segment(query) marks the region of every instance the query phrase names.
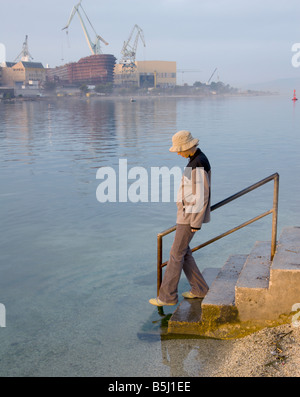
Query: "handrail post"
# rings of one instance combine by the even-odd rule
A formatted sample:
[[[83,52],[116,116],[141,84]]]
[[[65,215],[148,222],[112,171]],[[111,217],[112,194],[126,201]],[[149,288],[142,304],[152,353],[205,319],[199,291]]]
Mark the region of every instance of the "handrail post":
[[[163,235],[159,234],[157,236],[157,296],[159,295],[159,291],[162,281],[162,241],[162,236]]]
[[[277,231],[278,211],[278,202],[279,182],[279,174],[276,174],[274,178],[274,184],[273,203],[273,207],[272,226],[272,230],[271,251],[271,261],[273,260],[275,253],[276,249],[277,237]]]

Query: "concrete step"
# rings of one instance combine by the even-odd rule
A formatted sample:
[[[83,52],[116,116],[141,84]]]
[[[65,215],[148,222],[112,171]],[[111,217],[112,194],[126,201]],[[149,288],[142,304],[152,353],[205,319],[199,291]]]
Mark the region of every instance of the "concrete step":
[[[254,247],[248,256],[244,266],[240,274],[236,284],[236,290],[239,289],[268,288],[269,284],[270,270],[271,260],[270,262],[271,246],[271,242],[259,242],[259,241],[255,243]]]
[[[270,289],[267,304],[269,309],[267,314],[268,318],[274,318],[277,316],[288,315],[292,310],[293,305],[300,302],[300,227],[285,227],[282,231],[279,238],[276,251],[271,268],[270,279]]]
[[[223,323],[236,321],[237,317],[237,311],[235,305],[235,286],[247,258],[247,255],[235,255],[230,257],[227,261],[216,277],[202,303],[202,315],[201,319],[203,323],[206,323],[211,329]]]
[[[264,311],[266,310],[265,305],[265,300],[269,285],[270,275],[270,269],[271,263],[270,259],[271,249],[271,242],[256,242],[247,259],[235,286],[235,302],[239,317],[239,320],[244,321],[251,320],[257,317],[257,311],[259,307]]]
[[[210,288],[216,278],[221,269],[219,268],[205,268],[202,273],[203,276],[205,280]]]
[[[272,265],[271,270],[275,271],[279,270],[296,272],[300,271],[300,227],[287,227],[282,230],[277,246],[276,254],[273,261]]]
[[[203,300],[203,305],[230,305],[234,304],[235,285],[247,258],[247,255],[236,255],[228,257],[229,258],[224,265],[219,271],[213,282],[210,287],[209,291]]]
[[[202,274],[210,288],[208,293],[204,299],[184,299],[170,318],[168,325],[168,331],[174,333],[188,333],[192,334],[197,332],[201,326],[201,323],[205,323],[204,327],[212,327],[214,323],[224,323],[228,321],[232,321],[236,316],[236,311],[234,305],[234,289],[236,281],[246,259],[247,255],[231,256],[225,264],[222,269],[216,268],[205,268]]]
[[[236,304],[239,314],[239,319],[244,322],[248,321],[265,322],[274,323],[279,317],[283,321],[288,318],[292,310],[293,305],[300,302],[300,227],[287,227],[282,230],[277,246],[276,252],[272,264],[269,259],[270,243],[266,243],[265,249],[260,242],[252,256],[250,255],[245,266],[236,286]]]
[[[197,333],[198,326],[201,320],[201,307],[202,299],[183,299],[180,304],[174,312],[170,319],[168,323],[168,332],[177,333],[185,333],[190,334]],[[220,270],[219,268],[207,268],[203,270],[202,274],[208,285],[210,287]]]
[[[183,300],[169,321],[168,332],[180,334],[191,334],[224,338],[241,336],[267,326],[272,326],[291,321],[291,317],[294,305],[300,303],[300,227],[288,227],[283,229],[278,242],[273,262],[270,261],[271,249],[271,242],[256,242],[249,255],[235,255],[230,257],[221,269],[204,269],[203,274],[210,288],[208,293],[204,299]]]

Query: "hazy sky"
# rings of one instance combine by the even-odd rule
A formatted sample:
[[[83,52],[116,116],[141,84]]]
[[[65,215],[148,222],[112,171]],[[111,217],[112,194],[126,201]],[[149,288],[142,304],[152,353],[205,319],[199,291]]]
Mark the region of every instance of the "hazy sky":
[[[300,68],[293,67],[291,61],[293,53],[291,49],[294,43],[300,43],[300,0],[105,0],[82,0],[82,5],[90,19],[97,33],[108,42],[108,46],[102,46],[102,52],[114,55],[119,60],[123,43],[128,37],[133,26],[137,24],[143,29],[146,47],[139,42],[137,53],[137,60],[161,60],[176,61],[178,69],[187,71],[178,75],[178,84],[185,82],[190,84],[196,81],[206,82],[215,68],[219,68],[215,76],[233,86],[238,86],[281,78],[300,77]],[[78,17],[75,16],[70,26],[68,35],[61,29],[66,25],[73,7],[79,0],[0,0],[0,43],[4,43],[6,50],[6,59],[12,61],[20,54],[26,34],[29,38],[29,50],[34,59],[52,67],[79,59],[90,54]],[[93,39],[95,33],[90,31]]]

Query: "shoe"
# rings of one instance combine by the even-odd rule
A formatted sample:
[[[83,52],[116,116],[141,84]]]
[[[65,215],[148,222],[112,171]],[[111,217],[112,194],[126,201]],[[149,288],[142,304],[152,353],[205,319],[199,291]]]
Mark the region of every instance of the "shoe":
[[[205,297],[201,297],[194,294],[190,291],[186,292],[183,292],[182,295],[184,298],[190,299],[199,298],[203,298]]]
[[[162,306],[169,306],[176,305],[176,303],[168,303],[161,301],[158,297],[156,298],[150,299],[149,302],[150,304],[161,307]]]

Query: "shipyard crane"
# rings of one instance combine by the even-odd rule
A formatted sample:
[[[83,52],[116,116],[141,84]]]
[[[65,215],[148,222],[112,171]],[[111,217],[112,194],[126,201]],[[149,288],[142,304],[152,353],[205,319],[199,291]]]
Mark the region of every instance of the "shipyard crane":
[[[20,59],[21,61],[25,61],[28,62],[32,60],[33,60],[33,58],[29,52],[28,43],[28,35],[25,36],[25,41],[24,41],[21,53],[18,55],[14,61],[15,62]]]
[[[69,27],[69,26],[76,12],[80,20],[81,25],[84,32],[85,37],[89,47],[93,55],[101,54],[102,52],[100,46],[100,41],[102,41],[105,45],[109,45],[108,44],[102,37],[97,34],[92,24],[83,8],[81,4],[82,0],[80,0],[78,4],[74,6],[71,12],[71,14],[67,24],[62,30],[70,28]],[[85,16],[86,19],[90,25],[96,36],[95,42],[92,41],[86,27],[82,16],[80,10],[82,11]]]
[[[183,79],[184,73],[197,73],[202,72],[201,70],[197,70],[183,69],[177,69],[177,73],[181,73],[182,75],[182,86],[184,83]]]
[[[215,69],[207,82],[206,85],[210,85],[209,84],[213,76],[217,70],[217,68],[215,68]]]
[[[121,51],[122,57],[120,63],[122,66],[123,71],[128,71],[132,72],[136,68],[136,64],[135,63],[137,47],[139,38],[140,38],[144,45],[144,47],[146,46],[144,38],[143,31],[136,23],[133,28],[127,41],[124,42],[123,47]],[[136,34],[133,38],[135,32],[136,30]]]

